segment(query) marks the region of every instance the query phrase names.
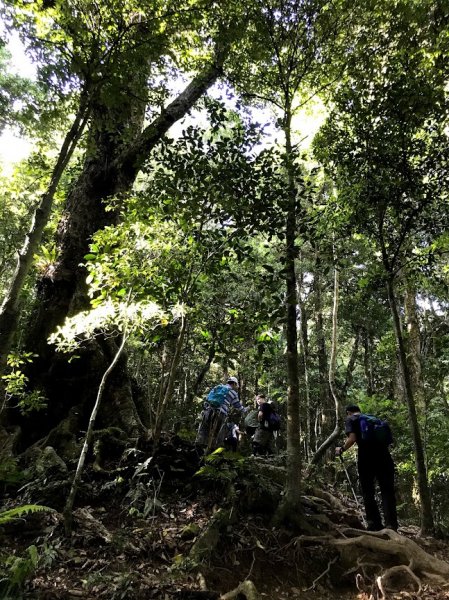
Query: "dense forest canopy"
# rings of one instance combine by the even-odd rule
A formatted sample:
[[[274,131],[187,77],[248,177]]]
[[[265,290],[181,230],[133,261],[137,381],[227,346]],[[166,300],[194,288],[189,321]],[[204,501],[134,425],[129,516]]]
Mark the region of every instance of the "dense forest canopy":
[[[291,516],[301,499],[303,479],[328,462],[341,435],[345,404],[355,404],[389,420],[394,432],[400,518],[428,532],[449,527],[447,438],[449,434],[449,294],[448,238],[449,140],[448,95],[449,8],[442,0],[272,0],[117,1],[1,0],[3,20],[0,43],[0,124],[29,140],[31,154],[2,179],[0,296],[0,341],[2,453],[14,460],[35,445],[51,446],[64,460],[78,458],[95,404],[95,430],[114,428],[130,441],[145,437],[156,448],[164,432],[172,431],[193,441],[204,397],[210,387],[231,375],[239,378],[241,403],[249,405],[261,390],[275,401],[286,426],[279,440],[286,458],[287,478],[282,510]],[[33,81],[16,75],[7,43],[17,34],[37,72]],[[327,116],[310,146],[302,144],[316,105]]]

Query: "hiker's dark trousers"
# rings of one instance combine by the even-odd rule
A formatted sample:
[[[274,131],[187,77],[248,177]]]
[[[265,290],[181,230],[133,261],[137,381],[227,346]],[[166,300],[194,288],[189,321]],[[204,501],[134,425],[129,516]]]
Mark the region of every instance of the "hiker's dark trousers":
[[[398,526],[394,485],[394,464],[388,450],[381,450],[375,453],[366,454],[359,452],[358,463],[359,478],[365,507],[367,525],[368,529],[373,531],[382,529],[382,521],[379,509],[375,497],[375,483],[378,482],[380,488],[385,527],[397,530]]]
[[[195,443],[199,445],[209,445],[209,451],[223,445],[226,432],[225,425],[227,415],[217,410],[210,408],[204,410],[201,422],[196,437]]]

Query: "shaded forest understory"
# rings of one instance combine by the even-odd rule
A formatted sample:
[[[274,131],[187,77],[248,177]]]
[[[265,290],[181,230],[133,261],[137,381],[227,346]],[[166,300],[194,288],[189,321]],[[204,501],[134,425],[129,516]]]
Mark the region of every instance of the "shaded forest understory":
[[[91,461],[84,475],[74,515],[74,531],[71,538],[65,537],[61,512],[73,474],[50,447],[35,453],[33,472],[28,473],[28,481],[8,485],[6,508],[37,503],[53,508],[53,512],[38,512],[10,520],[1,527],[2,558],[9,556],[2,572],[15,570],[17,584],[7,592],[4,583],[2,598],[68,599],[73,598],[193,599],[252,600],[259,598],[361,599],[378,598],[449,598],[449,545],[446,541],[419,537],[417,527],[401,527],[399,534],[386,530],[375,534],[361,531],[360,515],[354,502],[350,500],[337,474],[334,486],[322,483],[314,476],[306,480],[301,503],[302,525],[299,529],[286,522],[276,525],[276,509],[281,498],[285,473],[282,455],[267,459],[216,452],[204,461],[191,444],[175,436],[164,439],[155,457],[144,447],[127,449],[119,459],[101,464]]]
[[[28,140],[29,156],[0,173],[0,488],[6,499],[0,513],[0,600],[76,598],[214,598],[243,600],[297,598],[378,600],[448,598],[449,552],[445,539],[449,531],[449,318],[449,9],[441,0],[146,0],[0,1],[0,137],[8,130]],[[363,532],[359,510],[333,452],[343,437],[344,406],[353,404],[389,422],[393,432],[400,531]],[[273,402],[282,420],[280,453],[269,460],[217,452],[201,459],[191,442],[210,388],[233,377],[243,412],[253,408],[260,393]],[[28,57],[33,74],[22,78],[13,63],[19,49]],[[352,482],[358,481],[353,462],[347,461]]]

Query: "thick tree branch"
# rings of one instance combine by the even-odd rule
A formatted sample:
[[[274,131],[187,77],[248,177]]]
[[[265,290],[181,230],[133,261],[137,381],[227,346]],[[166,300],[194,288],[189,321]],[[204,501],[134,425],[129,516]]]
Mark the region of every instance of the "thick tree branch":
[[[174,101],[170,103],[152,123],[145,128],[135,142],[127,147],[113,162],[112,167],[127,172],[134,177],[148,156],[153,147],[160,141],[162,137],[176,121],[183,117],[193,106],[198,99],[204,94],[223,72],[223,64],[230,50],[231,40],[224,42],[218,41],[214,59],[206,68],[193,79]]]

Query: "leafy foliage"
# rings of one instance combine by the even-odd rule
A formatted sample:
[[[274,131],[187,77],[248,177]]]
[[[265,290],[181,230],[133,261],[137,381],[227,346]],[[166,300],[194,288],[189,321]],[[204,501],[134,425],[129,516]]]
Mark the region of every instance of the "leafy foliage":
[[[51,512],[54,510],[46,506],[34,505],[23,505],[15,508],[4,511],[0,513],[0,525],[3,525],[12,521],[16,519],[20,519],[29,514],[32,514],[40,512]]]
[[[164,475],[158,468],[149,470],[154,457],[150,457],[141,463],[138,463],[130,482],[130,488],[125,497],[124,502],[128,508],[130,516],[147,519],[163,509],[163,505],[160,496]],[[139,453],[134,449],[130,449],[126,454]]]
[[[11,371],[0,378],[5,382],[5,391],[8,402],[12,399],[17,400],[17,405],[23,415],[32,412],[44,409],[47,405],[47,400],[40,390],[36,389],[30,391],[28,388],[29,378],[23,370],[26,364],[30,364],[37,355],[30,352],[24,352],[20,354],[13,353],[8,356],[7,360],[7,364]]]
[[[7,489],[9,485],[13,486],[21,481],[25,478],[25,473],[21,470],[19,468],[17,459],[12,457],[8,458],[4,457],[0,465],[0,485]]]
[[[22,77],[10,73],[11,59],[11,53],[6,49],[4,40],[0,40],[0,133],[2,133],[6,125],[16,128],[23,128],[30,125],[30,121],[35,124],[36,115],[35,110],[35,102],[37,94],[37,88],[34,83]]]
[[[9,556],[5,558],[0,569],[0,590],[2,594],[2,598],[8,599],[17,598],[17,594],[20,593],[25,583],[35,570],[39,561],[38,551],[35,545],[31,545],[26,550],[27,555],[23,557],[19,556]]]
[[[151,427],[172,373],[173,401],[167,409],[167,425],[192,435],[204,391],[231,371],[240,377],[242,399],[247,403],[256,391],[265,391],[285,409],[289,381],[285,366],[286,355],[297,347],[299,372],[297,448],[308,459],[334,426],[328,379],[334,268],[340,272],[336,393],[391,421],[396,437],[395,457],[404,483],[402,492],[411,501],[415,466],[410,428],[398,374],[397,351],[384,283],[394,277],[405,342],[409,323],[403,307],[409,284],[415,289],[424,393],[418,410],[435,504],[441,521],[448,520],[444,494],[448,464],[445,448],[448,393],[448,173],[447,13],[431,0],[368,2],[309,0],[209,3],[198,1],[17,2],[3,1],[6,29],[19,31],[38,70],[33,85],[10,75],[5,47],[0,47],[0,125],[10,122],[28,130],[38,140],[32,157],[5,180],[0,227],[0,291],[4,292],[31,213],[48,185],[52,150],[58,142],[59,131],[67,131],[81,103],[86,102],[88,133],[81,141],[81,161],[66,172],[57,201],[68,203],[57,231],[58,208],[47,227],[23,296],[39,301],[44,287],[61,291],[77,280],[84,294],[84,268],[91,301],[90,309],[76,296],[72,316],[49,339],[62,350],[75,353],[86,340],[130,329],[129,360],[136,409],[145,426]],[[120,175],[127,182],[113,183],[114,166],[141,135],[145,120],[157,119],[179,85],[179,73],[199,70],[220,45],[240,36],[224,65],[226,103],[209,97],[172,137],[167,137],[150,153],[130,162]],[[3,381],[23,412],[39,409],[44,403],[39,392],[28,393],[28,355],[17,352]],[[304,124],[296,116],[315,93],[328,103],[329,117],[314,143],[314,165],[300,150]],[[199,475],[218,488],[235,484],[246,468],[240,458],[220,453],[209,457]],[[134,514],[148,517],[160,508],[156,480],[145,479],[143,467],[128,498]],[[91,215],[75,212],[91,175],[95,182]],[[248,106],[273,109],[269,126],[260,127]],[[291,307],[290,331],[300,333],[299,343],[287,346],[286,305]],[[179,362],[172,372],[181,322],[186,324]],[[75,259],[69,255],[77,236],[90,245]],[[82,220],[98,216],[99,231],[77,229]],[[4,477],[14,479],[17,470],[10,462]],[[38,292],[31,290],[36,275],[42,277]],[[288,274],[296,299],[285,289]],[[126,191],[103,201],[115,188]],[[138,168],[140,173],[132,190],[130,181]],[[60,270],[65,256],[69,271]]]
[[[207,481],[219,489],[227,489],[232,485],[237,483],[244,474],[247,468],[245,465],[245,458],[235,453],[225,451],[223,448],[219,448],[205,457],[205,463],[197,472],[195,476]]]

